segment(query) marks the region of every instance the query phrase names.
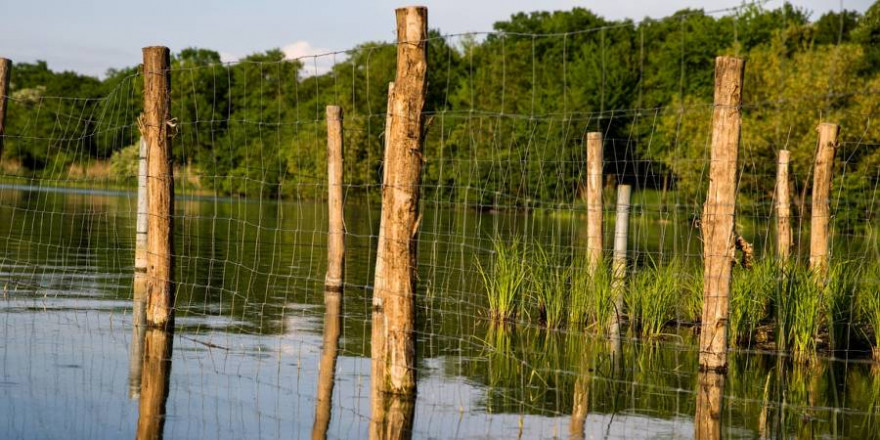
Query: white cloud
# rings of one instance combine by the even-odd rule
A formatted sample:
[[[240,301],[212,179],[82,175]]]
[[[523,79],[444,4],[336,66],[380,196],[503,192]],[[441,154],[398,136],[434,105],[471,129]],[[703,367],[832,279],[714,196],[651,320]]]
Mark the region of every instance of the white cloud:
[[[303,65],[302,73],[305,77],[316,75],[320,75],[329,72],[335,64],[345,60],[347,54],[341,53],[335,53],[331,50],[326,48],[314,47],[307,41],[298,41],[285,45],[281,49],[284,54],[287,60],[299,60]]]
[[[237,61],[241,58],[238,56],[228,52],[220,51],[219,53],[221,62],[224,63],[232,63]]]

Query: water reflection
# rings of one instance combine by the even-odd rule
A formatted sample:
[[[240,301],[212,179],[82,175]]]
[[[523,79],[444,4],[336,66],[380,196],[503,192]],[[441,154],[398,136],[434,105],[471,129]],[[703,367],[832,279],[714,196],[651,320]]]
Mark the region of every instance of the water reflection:
[[[136,438],[138,440],[162,440],[166,413],[166,406],[169,390],[169,383],[171,368],[172,342],[172,333],[159,329],[150,328],[145,331],[143,346],[143,359]]]
[[[701,371],[699,374],[699,380],[695,418],[695,438],[698,440],[720,440],[721,436],[722,426],[721,421],[725,378],[724,374],[713,371]]]
[[[388,394],[380,391],[371,394],[371,420],[369,436],[370,440],[408,440],[412,438],[415,404],[414,396],[404,396]]]
[[[342,295],[338,292],[325,292],[325,310],[323,336],[323,344],[319,370],[316,404],[316,410],[312,433],[312,440],[326,440],[331,416],[332,398],[335,381],[335,376],[341,325],[341,311]]]
[[[136,274],[135,281],[135,290],[132,315],[132,337],[130,346],[129,367],[129,398],[133,400],[138,398],[140,394],[142,370],[144,355],[144,340],[146,332],[146,303],[143,295],[144,289],[138,289],[138,285],[139,279]]]

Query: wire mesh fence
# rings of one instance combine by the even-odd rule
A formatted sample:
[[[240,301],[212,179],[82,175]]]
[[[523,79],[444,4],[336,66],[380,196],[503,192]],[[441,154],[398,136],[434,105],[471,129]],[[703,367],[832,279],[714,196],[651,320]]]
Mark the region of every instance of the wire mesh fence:
[[[584,10],[516,16],[487,33],[428,34],[425,106],[415,115],[388,108],[388,84],[394,80],[399,43],[368,43],[346,51],[292,59],[272,50],[226,64],[210,51],[186,49],[171,58],[169,140],[174,178],[173,236],[174,333],[139,326],[132,310],[140,147],[145,73],[137,68],[111,72],[105,80],[79,86],[85,97],[53,96],[28,68],[13,69],[0,165],[0,283],[4,284],[0,412],[10,437],[139,437],[487,438],[820,437],[871,438],[878,434],[880,279],[875,208],[878,182],[877,74],[866,46],[857,43],[841,23],[832,41],[822,41],[819,25],[788,4],[773,9],[754,4],[714,11],[687,10],[661,20],[608,22]],[[421,140],[414,327],[416,397],[385,400],[372,395],[374,292],[384,192],[400,189],[383,185],[389,118],[423,120]],[[736,177],[735,259],[725,332],[729,341],[727,373],[713,376],[699,371],[699,338],[704,301],[704,204],[710,181],[715,55],[745,57]],[[345,274],[341,296],[325,294],[328,233],[327,105],[342,107]],[[837,123],[830,189],[827,274],[810,267],[819,123]],[[588,133],[598,133],[604,151],[600,175],[602,260],[589,261]],[[791,257],[780,258],[778,151],[789,151]],[[632,188],[623,269],[613,269],[618,188]],[[615,344],[608,321],[616,318],[622,327]]]

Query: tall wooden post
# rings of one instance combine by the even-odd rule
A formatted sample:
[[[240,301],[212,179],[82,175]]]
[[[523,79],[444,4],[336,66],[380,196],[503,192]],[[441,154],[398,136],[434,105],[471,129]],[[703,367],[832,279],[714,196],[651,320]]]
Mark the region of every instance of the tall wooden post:
[[[2,159],[5,141],[5,125],[9,86],[12,64],[11,60],[4,58],[0,58],[0,159]]]
[[[168,328],[173,325],[174,286],[173,275],[173,187],[174,189],[169,124],[171,119],[170,110],[170,56],[168,48],[155,46],[143,48],[144,101],[143,130],[148,145],[147,154],[148,159],[147,180],[148,213],[147,234],[147,322],[150,327]]]
[[[342,129],[343,119],[343,112],[340,106],[326,106],[326,112],[328,143],[328,206],[329,210],[328,233],[328,266],[325,281],[325,292],[341,292],[344,282],[345,229],[343,215],[343,133]]]
[[[612,289],[614,305],[614,309],[609,326],[609,334],[613,342],[620,339],[620,317],[623,310],[627,255],[628,230],[631,194],[631,185],[619,185],[617,193],[615,228],[612,267]]]
[[[779,262],[784,264],[789,260],[791,251],[793,238],[791,224],[791,208],[789,171],[790,153],[788,150],[779,150],[778,157],[775,193],[776,199],[777,241],[777,255]]]
[[[831,214],[830,207],[832,176],[835,151],[838,143],[839,125],[832,123],[821,123],[818,128],[818,142],[815,162],[812,195],[810,242],[810,268],[820,281],[824,284],[824,279],[827,273],[829,257],[830,219]]]
[[[704,300],[700,340],[700,370],[725,371],[727,364],[728,333],[727,323],[732,264],[734,256],[734,237],[737,159],[741,122],[741,102],[745,61],[741,59],[730,57],[717,57],[715,68],[714,109],[709,185],[702,218],[703,247],[705,268],[704,273]]]
[[[587,222],[587,254],[588,272],[592,275],[601,266],[603,255],[603,216],[602,209],[603,205],[602,196],[603,170],[603,137],[601,132],[589,132],[587,136],[587,182],[586,186]]]
[[[378,319],[386,321],[384,342],[386,356],[383,383],[385,393],[410,394],[415,391],[415,372],[414,303],[416,264],[416,239],[419,223],[418,210],[422,155],[423,111],[426,95],[427,49],[427,7],[405,7],[396,10],[398,30],[397,71],[390,110],[393,114],[389,127],[385,154],[380,239],[378,246],[374,293],[380,301]],[[374,301],[374,323],[377,318]]]

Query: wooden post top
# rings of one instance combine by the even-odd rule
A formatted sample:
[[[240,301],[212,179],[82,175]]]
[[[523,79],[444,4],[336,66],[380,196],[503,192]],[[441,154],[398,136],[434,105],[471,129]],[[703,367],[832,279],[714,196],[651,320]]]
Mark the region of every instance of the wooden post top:
[[[327,105],[326,108],[326,119],[330,121],[343,120],[343,112],[341,106],[331,105]]]

